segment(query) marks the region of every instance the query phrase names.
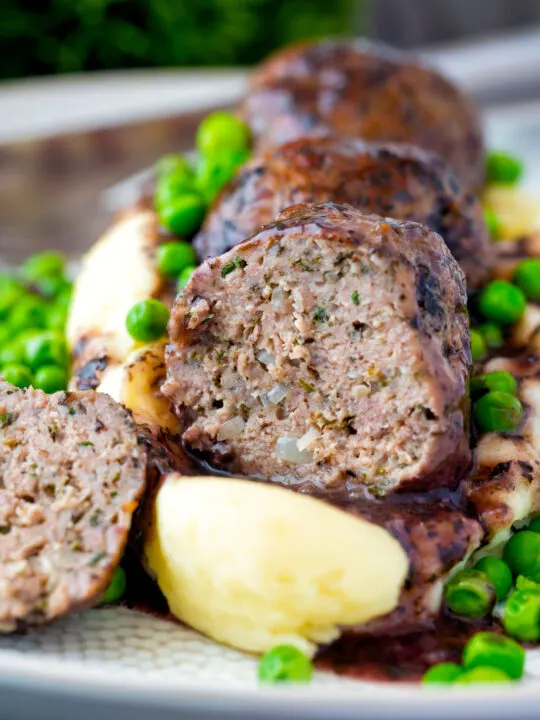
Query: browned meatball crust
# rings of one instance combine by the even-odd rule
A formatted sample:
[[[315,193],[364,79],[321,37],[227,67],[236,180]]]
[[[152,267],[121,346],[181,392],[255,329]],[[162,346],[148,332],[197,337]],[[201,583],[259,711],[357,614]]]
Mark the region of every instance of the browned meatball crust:
[[[258,154],[244,167],[216,201],[194,243],[201,260],[221,254],[252,235],[275,218],[279,212],[296,203],[331,201],[350,204],[364,212],[400,219],[420,222],[441,235],[466,274],[469,289],[476,289],[487,279],[491,257],[491,245],[480,204],[472,194],[463,191],[452,170],[434,154],[403,144],[374,144],[355,139],[331,136],[322,138],[302,138]]]
[[[484,176],[484,146],[481,125],[473,102],[441,75],[407,55],[383,45],[358,39],[294,45],[270,57],[252,77],[249,91],[239,110],[257,137],[264,145],[275,145],[305,135],[306,131],[323,132],[329,128],[345,135],[371,140],[407,142],[437,153],[455,169],[467,189],[476,190],[481,186]]]
[[[352,495],[366,485],[376,494],[404,488],[455,485],[469,466],[470,454],[466,424],[467,413],[466,380],[471,365],[464,276],[440,237],[419,224],[363,215],[352,207],[329,204],[293,206],[259,234],[220,257],[208,260],[196,270],[173,308],[167,359],[168,378],[163,391],[170,397],[183,424],[183,440],[188,447],[207,456],[216,468],[282,482],[347,488]]]
[[[23,391],[0,381],[0,632],[8,632],[29,626],[40,625],[66,614],[96,603],[107,586],[124,550],[133,515],[145,485],[146,469],[146,452],[138,442],[137,429],[128,411],[106,395],[93,392],[46,394],[36,390]]]

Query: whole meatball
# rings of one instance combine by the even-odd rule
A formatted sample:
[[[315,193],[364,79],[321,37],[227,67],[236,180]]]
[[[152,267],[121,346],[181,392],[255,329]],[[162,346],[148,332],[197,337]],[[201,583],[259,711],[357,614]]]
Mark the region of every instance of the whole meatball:
[[[441,75],[405,54],[382,45],[363,40],[327,41],[292,46],[270,57],[253,76],[248,94],[241,107],[241,113],[263,145],[275,145],[303,135],[308,131],[322,132],[329,128],[342,134],[371,140],[407,142],[435,152],[453,166],[465,188],[475,190],[481,186],[484,176],[484,149],[481,125],[472,101]]]
[[[487,278],[490,264],[491,244],[480,204],[471,194],[463,191],[451,169],[434,154],[403,144],[374,144],[355,139],[329,136],[321,138],[303,138],[259,153],[244,167],[216,201],[195,241],[195,246],[201,259],[219,255],[255,233],[285,208],[296,203],[331,201],[350,204],[364,212],[419,222],[441,235],[464,271],[471,290],[479,287]]]

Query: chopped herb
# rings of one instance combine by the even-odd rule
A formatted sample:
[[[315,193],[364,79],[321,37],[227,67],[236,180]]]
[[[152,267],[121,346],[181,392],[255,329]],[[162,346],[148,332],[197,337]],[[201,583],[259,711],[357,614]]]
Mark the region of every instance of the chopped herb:
[[[241,404],[240,405],[240,409],[243,413],[248,414],[250,413],[251,409],[250,407],[243,403]]]
[[[300,258],[293,262],[293,266],[297,267],[307,272],[313,272],[314,268],[306,263],[302,258]]]
[[[314,314],[313,318],[315,322],[323,322],[328,320],[329,318],[328,314],[325,308],[318,306]]]
[[[95,566],[96,565],[106,556],[105,552],[100,551],[95,554],[91,559],[88,564],[91,566]]]
[[[111,481],[114,485],[115,484],[120,480],[121,474],[120,472],[117,472],[113,477]]]
[[[96,508],[94,512],[92,514],[89,519],[89,523],[92,527],[96,527],[100,525],[101,523],[101,519],[102,511],[100,508]]]
[[[118,495],[118,491],[115,490],[110,493],[110,497],[113,498],[117,497]]]
[[[80,447],[87,447],[94,446],[94,443],[90,441],[81,441],[83,442],[79,442],[78,445]]]
[[[352,425],[353,420],[354,422],[355,416],[346,416],[341,423],[340,426],[341,429],[345,430],[350,434],[356,434],[357,432]]]
[[[221,270],[221,276],[224,278],[229,274],[238,268],[244,268],[247,264],[246,260],[237,255],[232,261],[223,266]]]
[[[205,317],[205,318],[201,320],[201,324],[202,324],[206,323],[212,320],[215,316],[214,314],[210,314]]]
[[[70,407],[68,411],[71,416],[72,414],[72,416],[76,414],[76,412],[75,408],[71,407]]]
[[[2,429],[6,428],[7,427],[13,423],[14,419],[14,414],[9,412],[5,412],[1,414],[0,415],[0,425]]]
[[[216,352],[216,360],[218,364],[221,364],[223,359],[225,355],[225,350],[221,349],[217,351]]]
[[[306,391],[310,393],[314,391],[315,391],[315,386],[303,379],[301,377],[299,380],[299,385]]]
[[[272,276],[272,273],[266,273],[264,276],[264,282],[267,283],[268,283]]]
[[[362,264],[361,271],[364,274],[366,274],[370,272],[370,266],[367,264]]]
[[[50,482],[44,485],[44,491],[48,496],[53,497],[55,496],[56,488],[56,487],[55,483],[51,482]]]
[[[9,525],[0,525],[0,535],[6,535],[10,532],[11,528]]]
[[[359,298],[359,293],[356,291],[354,291],[351,296],[352,301],[354,305],[358,306],[360,301]]]
[[[379,468],[377,469],[375,474],[378,476],[383,476],[387,475],[387,470],[383,467],[384,468]]]
[[[71,550],[74,552],[79,552],[83,551],[83,547],[81,541],[77,540],[73,542],[71,546]]]

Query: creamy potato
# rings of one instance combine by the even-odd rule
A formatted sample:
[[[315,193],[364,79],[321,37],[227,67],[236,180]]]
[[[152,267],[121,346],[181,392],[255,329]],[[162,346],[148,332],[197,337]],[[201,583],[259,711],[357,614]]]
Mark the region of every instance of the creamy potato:
[[[484,205],[491,208],[496,214],[500,223],[502,240],[513,239],[521,237],[540,227],[540,207],[536,198],[518,186],[492,185],[486,188],[483,197]]]
[[[352,626],[389,613],[396,607],[409,565],[407,556],[400,544],[385,530],[373,524],[345,513],[319,500],[275,486],[245,480],[213,477],[188,477],[172,474],[167,476],[157,494],[145,540],[145,562],[161,588],[175,616],[216,640],[247,651],[265,651],[279,643],[291,643],[311,654],[318,643],[330,642],[339,636],[341,626]]]

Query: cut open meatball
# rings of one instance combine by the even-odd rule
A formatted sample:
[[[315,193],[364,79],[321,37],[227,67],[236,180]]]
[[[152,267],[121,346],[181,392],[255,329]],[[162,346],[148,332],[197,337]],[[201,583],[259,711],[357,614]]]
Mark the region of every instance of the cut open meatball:
[[[404,488],[456,485],[469,466],[466,379],[471,364],[464,275],[440,237],[420,225],[367,216],[349,206],[329,204],[294,206],[260,233],[219,258],[210,259],[197,269],[173,309],[167,358],[168,378],[163,391],[171,398],[183,425],[183,440],[189,449],[204,454],[215,468],[284,482],[346,487],[352,495],[366,485],[376,494]]]
[[[319,134],[329,131],[369,140],[406,142],[434,152],[455,168],[465,188],[476,191],[484,180],[484,145],[480,119],[472,101],[443,76],[406,54],[383,45],[360,39],[297,44],[272,55],[251,78],[249,91],[239,110],[262,145],[276,145],[312,132]]]
[[[45,623],[72,611],[78,611],[98,601],[123,553],[134,512],[144,488],[146,471],[146,451],[138,442],[137,429],[128,411],[105,395],[92,392],[46,394],[31,389],[23,391],[0,381],[0,631],[7,632]]]
[[[451,168],[433,154],[405,144],[376,144],[350,138],[330,136],[322,138],[306,137],[255,155],[217,199],[194,243],[200,259],[220,255],[252,235],[274,219],[284,208],[300,202],[327,202],[347,203],[367,213],[420,222],[441,235],[465,273],[469,289],[476,289],[487,280],[491,262],[492,246],[484,221],[482,207],[476,198],[463,190]]]

